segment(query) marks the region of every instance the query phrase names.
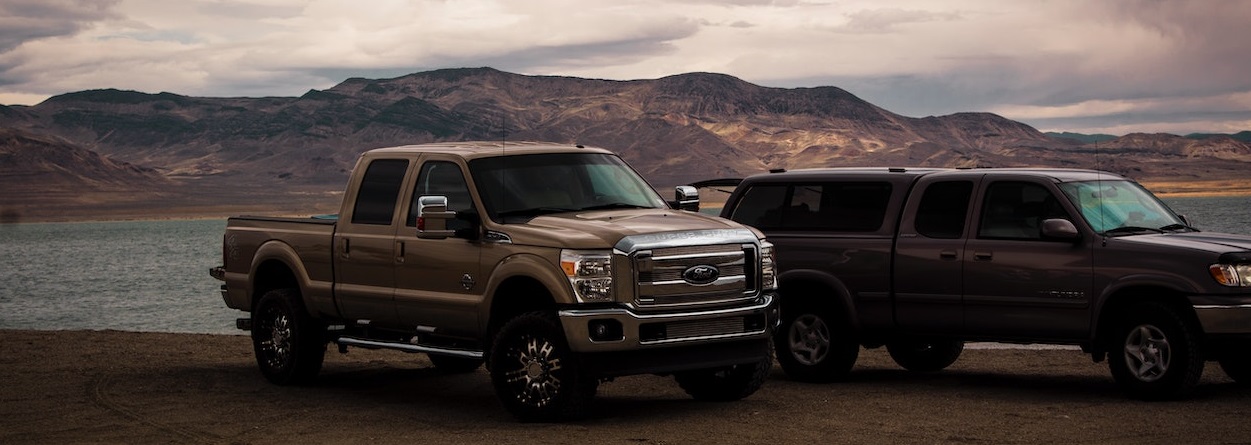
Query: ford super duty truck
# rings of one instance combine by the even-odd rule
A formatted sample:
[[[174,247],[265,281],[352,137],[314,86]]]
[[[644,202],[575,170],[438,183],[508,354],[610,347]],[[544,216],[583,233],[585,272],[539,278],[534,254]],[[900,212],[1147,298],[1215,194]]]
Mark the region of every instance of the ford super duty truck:
[[[827,381],[844,377],[855,363],[860,347],[885,347],[899,365],[913,371],[936,371],[954,363],[967,341],[1078,345],[1096,361],[1108,360],[1112,376],[1129,395],[1138,398],[1165,398],[1184,394],[1196,384],[1207,360],[1215,360],[1235,382],[1251,381],[1251,236],[1199,232],[1139,184],[1125,177],[1101,171],[1048,169],[926,169],[838,168],[766,173],[743,179],[730,197],[721,215],[762,230],[776,247],[783,323],[775,336],[777,359],[788,375],[800,380]]]
[[[754,229],[714,216],[673,208],[619,157],[606,150],[553,144],[500,142],[435,144],[370,150],[359,157],[337,216],[317,218],[230,217],[223,241],[223,264],[210,272],[223,282],[221,293],[228,307],[251,313],[236,324],[250,333],[260,372],[276,385],[309,383],[319,374],[327,346],[392,349],[427,354],[436,369],[468,373],[485,364],[498,397],[507,410],[522,421],[557,421],[583,416],[601,381],[617,376],[648,373],[673,376],[687,393],[701,400],[737,400],[758,390],[772,365],[770,338],[778,319],[772,246]],[[698,208],[697,190],[678,186],[678,207]]]

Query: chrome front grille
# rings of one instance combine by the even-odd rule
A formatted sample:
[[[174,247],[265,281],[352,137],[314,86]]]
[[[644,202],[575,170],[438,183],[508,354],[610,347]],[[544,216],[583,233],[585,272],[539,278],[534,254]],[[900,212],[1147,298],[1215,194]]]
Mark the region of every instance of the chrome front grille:
[[[640,308],[659,308],[683,306],[708,306],[736,303],[754,298],[755,293],[756,252],[753,244],[720,244],[709,245],[666,247],[636,252],[633,257],[636,282],[635,303]],[[709,271],[715,271],[709,280]]]

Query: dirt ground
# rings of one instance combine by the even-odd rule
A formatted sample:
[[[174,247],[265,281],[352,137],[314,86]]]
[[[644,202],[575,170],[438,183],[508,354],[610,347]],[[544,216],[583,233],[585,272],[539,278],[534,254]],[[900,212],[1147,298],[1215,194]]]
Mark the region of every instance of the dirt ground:
[[[524,424],[515,422],[495,399],[485,370],[463,375],[440,375],[423,355],[353,349],[346,355],[331,350],[317,385],[309,387],[280,387],[269,384],[256,372],[248,337],[103,331],[0,331],[0,444],[118,443],[123,444],[443,443],[536,444],[562,443],[673,444],[698,443],[802,444],[851,443],[859,444],[1178,443],[1228,444],[1251,443],[1251,388],[1234,384],[1211,362],[1195,395],[1183,401],[1147,403],[1124,399],[1111,380],[1106,366],[1072,350],[969,349],[952,368],[933,374],[913,374],[895,367],[884,350],[864,350],[849,382],[809,385],[788,380],[777,366],[763,390],[744,400],[730,403],[695,402],[685,395],[671,378],[637,375],[602,384],[591,419],[571,424]]]

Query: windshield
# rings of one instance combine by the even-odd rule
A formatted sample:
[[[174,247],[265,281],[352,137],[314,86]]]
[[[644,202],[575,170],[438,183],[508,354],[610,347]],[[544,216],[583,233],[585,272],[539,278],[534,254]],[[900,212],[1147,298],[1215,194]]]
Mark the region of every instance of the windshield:
[[[1135,182],[1120,180],[1077,182],[1059,184],[1071,203],[1080,210],[1082,217],[1098,233],[1118,232],[1128,233],[1143,232],[1162,232],[1185,226],[1184,221],[1152,194]]]
[[[499,222],[506,222],[511,218],[518,218],[522,221],[544,214],[601,209],[630,208],[664,208],[668,205],[639,175],[617,156],[599,153],[555,153],[487,158],[470,161],[469,166],[489,219]]]

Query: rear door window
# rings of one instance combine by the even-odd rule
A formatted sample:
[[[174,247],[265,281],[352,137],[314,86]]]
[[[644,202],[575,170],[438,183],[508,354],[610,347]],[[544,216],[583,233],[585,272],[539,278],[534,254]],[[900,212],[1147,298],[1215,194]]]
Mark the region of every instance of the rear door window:
[[[405,174],[408,166],[408,161],[401,159],[379,159],[371,162],[368,166],[358,190],[352,213],[352,224],[391,225]]]
[[[764,184],[753,186],[744,193],[731,217],[736,221],[764,230],[779,231],[817,231],[872,232],[881,229],[892,190],[891,184],[883,182],[817,182],[793,184]]]
[[[928,238],[947,239],[957,239],[963,236],[966,218],[973,189],[973,182],[967,181],[949,181],[945,182],[935,182],[925,189],[924,193],[917,209],[915,219],[915,229],[917,233]]]

